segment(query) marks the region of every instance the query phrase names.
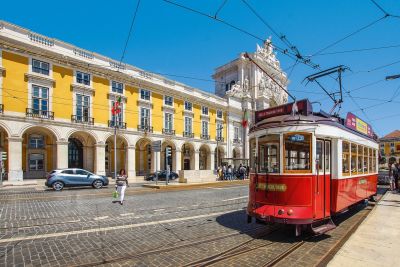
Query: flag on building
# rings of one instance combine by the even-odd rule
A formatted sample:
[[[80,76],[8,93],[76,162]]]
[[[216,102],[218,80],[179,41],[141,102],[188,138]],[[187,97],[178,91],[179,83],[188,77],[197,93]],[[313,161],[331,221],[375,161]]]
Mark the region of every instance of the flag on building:
[[[248,111],[246,108],[244,111],[242,123],[242,125],[245,129],[248,125],[248,119],[249,121],[248,115]]]
[[[114,116],[119,114],[121,111],[121,96],[119,96],[116,102],[115,100],[114,102],[111,112],[112,110],[112,115]]]

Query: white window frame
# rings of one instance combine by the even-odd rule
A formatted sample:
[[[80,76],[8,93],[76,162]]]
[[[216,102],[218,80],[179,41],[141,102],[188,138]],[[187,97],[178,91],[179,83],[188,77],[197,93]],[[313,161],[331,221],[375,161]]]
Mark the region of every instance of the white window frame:
[[[90,122],[90,118],[93,118],[92,109],[92,96],[82,93],[76,93],[75,96],[75,100],[74,111],[75,109],[74,115],[77,116],[77,103],[78,105],[77,98],[78,98],[77,96],[78,94],[84,97],[88,97],[89,99],[89,109],[88,123]],[[82,115],[82,122],[87,122],[83,120],[83,113]]]
[[[45,149],[45,139],[43,135],[36,134],[32,134],[28,136],[28,149]],[[42,147],[38,147],[37,144],[38,144],[37,140],[38,140],[41,139],[43,144],[43,146]],[[31,139],[34,138],[35,138],[36,142],[35,140],[35,147],[31,147]]]
[[[190,134],[194,133],[193,132],[193,118],[188,116],[185,116],[184,119],[184,132]],[[187,122],[190,121],[190,127],[191,131],[189,132],[186,131],[187,127]]]
[[[28,171],[32,171],[33,172],[38,171],[43,172],[41,171],[46,171],[46,154],[42,152],[30,152],[30,154],[29,152],[27,156],[28,158],[27,163],[28,167],[27,169]],[[31,163],[30,165],[31,158],[30,160],[32,154],[37,154],[42,155],[43,159],[42,158],[43,162],[43,169],[37,170],[39,169],[31,169]],[[36,165],[37,167],[37,164]]]
[[[33,105],[34,93],[33,95],[34,89],[33,87],[37,87],[41,90],[38,91],[42,92],[42,89],[47,89],[47,108],[46,112],[51,112],[52,110],[50,108],[50,89],[49,87],[35,84],[32,84],[32,92],[30,96],[31,102],[29,108],[33,110],[32,111],[34,110]],[[40,100],[39,107],[39,111],[45,111],[41,109],[42,107],[41,102]],[[41,97],[40,99],[42,99]]]
[[[142,109],[146,109],[149,110],[149,117],[148,122],[149,120],[149,125],[147,125],[149,128],[152,127],[152,119],[151,108],[142,106],[140,107],[139,108],[139,113],[140,111],[138,118],[139,116],[139,121],[138,125],[142,126],[146,126],[144,125],[142,125]]]
[[[241,141],[242,139],[240,131],[242,129],[238,126],[234,126],[233,129],[234,130],[233,139],[236,140]]]
[[[37,58],[30,58],[30,71],[33,73],[46,76],[52,77],[51,68],[51,63]],[[33,61],[37,61],[41,63],[44,63],[48,64],[48,74],[44,74],[41,72],[35,72],[34,70]],[[42,68],[39,69],[42,70]],[[41,65],[43,64],[39,64]]]
[[[166,106],[173,107],[174,105],[174,98],[171,96],[165,95],[164,98],[164,103],[162,103]],[[166,102],[167,98],[170,98],[171,100],[171,104],[167,104]]]
[[[223,117],[223,111],[219,109],[217,109],[216,114],[217,112],[216,117],[217,119],[221,119],[222,121]],[[220,112],[221,116],[219,117],[218,115]]]
[[[174,129],[174,117],[173,113],[169,112],[164,112],[164,129],[171,131],[175,130]],[[171,129],[168,129],[167,126],[167,122],[166,120],[168,115],[172,116],[171,117]]]
[[[201,114],[205,116],[209,116],[209,108],[206,106],[202,106],[202,110]],[[205,110],[206,112],[207,113],[204,112]]]
[[[139,99],[142,101],[151,102],[152,98],[152,96],[151,91],[147,89],[141,88],[139,92]],[[149,99],[143,99],[142,96],[142,91],[148,92],[149,94]]]
[[[125,92],[125,84],[114,80],[111,80],[110,85],[110,92],[111,94],[115,94],[123,96]],[[113,89],[113,83],[121,84],[122,86],[122,91],[121,93],[117,92],[114,92]]]
[[[187,111],[193,112],[193,103],[189,101],[185,101],[184,104],[184,110]],[[187,105],[185,104],[190,103],[191,109],[187,109],[186,107]]]
[[[216,139],[220,138],[218,137],[223,138],[223,124],[219,122],[217,122],[216,125]],[[220,131],[219,130],[220,128]],[[220,136],[219,134],[220,133]]]
[[[82,86],[91,87],[93,87],[93,75],[90,73],[83,71],[79,70],[75,70],[74,73],[74,80],[73,82]],[[89,85],[82,83],[78,82],[77,78],[78,74],[79,73],[85,74],[89,75]]]
[[[203,136],[206,135],[208,136],[209,134],[209,122],[205,120],[202,120],[201,127],[201,133]],[[208,130],[205,132],[204,129],[205,128],[204,125],[207,125],[206,129]]]
[[[90,117],[93,118],[93,93],[92,91],[88,92],[87,90],[82,89],[74,88],[73,93],[73,115],[75,115],[76,117],[77,112],[76,114],[77,98],[77,94],[79,94],[87,96],[90,98]]]

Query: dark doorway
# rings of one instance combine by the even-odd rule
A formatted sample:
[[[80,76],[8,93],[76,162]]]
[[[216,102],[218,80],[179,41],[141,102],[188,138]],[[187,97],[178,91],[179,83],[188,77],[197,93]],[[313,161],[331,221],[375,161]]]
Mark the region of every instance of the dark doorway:
[[[69,138],[68,141],[68,167],[71,168],[83,168],[83,146],[81,142],[78,139],[74,138]]]
[[[184,159],[184,170],[190,170],[190,159]]]

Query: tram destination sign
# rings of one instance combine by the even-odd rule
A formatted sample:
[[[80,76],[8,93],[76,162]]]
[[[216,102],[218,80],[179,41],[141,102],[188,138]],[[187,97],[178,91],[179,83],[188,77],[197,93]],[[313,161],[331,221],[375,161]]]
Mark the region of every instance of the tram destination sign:
[[[290,114],[292,113],[293,105],[295,103],[289,103],[287,104],[278,106],[270,108],[264,110],[256,111],[255,116],[255,122],[257,123],[265,119],[273,117],[283,115]],[[312,106],[308,99],[304,99],[302,100],[296,101],[297,108],[298,110],[298,114],[305,115],[305,116],[309,115],[312,111]]]
[[[365,122],[352,113],[349,112],[347,115],[346,120],[346,124],[345,122],[346,127],[355,131],[361,133],[370,137],[373,137],[373,133],[372,128],[369,124]]]

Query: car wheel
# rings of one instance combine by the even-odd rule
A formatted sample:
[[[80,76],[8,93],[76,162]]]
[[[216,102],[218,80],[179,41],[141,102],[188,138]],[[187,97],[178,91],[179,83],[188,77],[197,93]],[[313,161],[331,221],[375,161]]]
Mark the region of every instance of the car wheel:
[[[52,184],[53,189],[57,191],[61,191],[63,189],[64,185],[64,183],[59,181],[57,181]]]
[[[103,187],[103,182],[100,180],[95,180],[92,185],[94,188],[99,189]]]

